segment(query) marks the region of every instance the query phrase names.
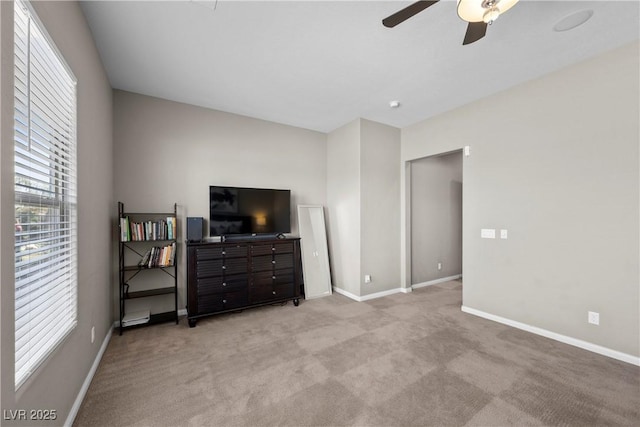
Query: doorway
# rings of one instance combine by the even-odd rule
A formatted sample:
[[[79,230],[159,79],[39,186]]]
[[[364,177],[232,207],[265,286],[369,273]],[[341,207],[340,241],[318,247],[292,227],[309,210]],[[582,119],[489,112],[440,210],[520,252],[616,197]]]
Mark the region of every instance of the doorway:
[[[463,182],[463,158],[462,149],[452,152],[418,159],[411,161],[410,174],[410,214],[411,246],[410,269],[411,285],[413,289],[462,278],[462,218]]]

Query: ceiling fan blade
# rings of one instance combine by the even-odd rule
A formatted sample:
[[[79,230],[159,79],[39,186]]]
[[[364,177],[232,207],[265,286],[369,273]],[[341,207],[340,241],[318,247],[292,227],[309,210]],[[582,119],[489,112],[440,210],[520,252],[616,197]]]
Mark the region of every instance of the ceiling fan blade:
[[[463,45],[470,44],[479,40],[485,36],[487,29],[488,24],[484,22],[470,22],[467,29],[463,43]]]
[[[438,2],[439,0],[433,1],[419,1],[410,5],[403,9],[395,13],[384,19],[382,22],[385,27],[392,28],[408,19],[427,8]]]

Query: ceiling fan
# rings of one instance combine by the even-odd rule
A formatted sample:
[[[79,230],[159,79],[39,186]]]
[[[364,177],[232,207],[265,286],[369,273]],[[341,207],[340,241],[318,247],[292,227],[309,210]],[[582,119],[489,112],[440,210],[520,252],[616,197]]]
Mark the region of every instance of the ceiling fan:
[[[503,13],[510,9],[519,0],[457,0],[457,11],[460,18],[469,23],[464,37],[463,46],[479,40],[485,36],[487,30],[487,26],[491,24]],[[421,0],[414,3],[382,20],[384,27],[392,28],[438,2],[440,0],[430,1]]]

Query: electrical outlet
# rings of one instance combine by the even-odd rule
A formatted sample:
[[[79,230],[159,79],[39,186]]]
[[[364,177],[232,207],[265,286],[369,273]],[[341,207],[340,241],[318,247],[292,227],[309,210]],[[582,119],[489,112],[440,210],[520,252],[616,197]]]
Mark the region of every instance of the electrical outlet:
[[[590,311],[588,313],[588,323],[596,325],[599,325],[599,313]]]
[[[440,262],[438,262],[437,267],[438,270],[442,270],[442,263]]]
[[[95,328],[96,327],[92,326],[91,331],[91,343],[93,344],[95,340]]]
[[[365,275],[364,278],[364,282],[366,283],[370,283],[371,281],[371,276],[369,275]]]

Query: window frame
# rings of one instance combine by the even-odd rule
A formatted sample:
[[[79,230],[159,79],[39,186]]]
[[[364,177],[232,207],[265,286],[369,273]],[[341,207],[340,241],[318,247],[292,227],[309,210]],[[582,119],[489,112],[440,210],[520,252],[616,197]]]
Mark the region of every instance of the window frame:
[[[14,98],[14,185],[14,211],[45,209],[48,218],[57,219],[45,224],[31,221],[29,231],[24,232],[16,216],[14,260],[14,384],[17,391],[38,369],[75,329],[78,322],[78,216],[77,173],[78,169],[77,142],[77,80],[28,0],[14,0],[14,51]],[[24,309],[17,302],[24,294],[18,292],[20,279],[32,307]],[[61,330],[53,330],[47,320],[54,318]],[[36,273],[21,273],[26,265],[33,266]],[[60,275],[61,279],[47,282],[52,273]],[[41,242],[42,251],[37,246],[29,241]],[[30,260],[31,256],[39,251],[41,256]],[[19,42],[26,46],[26,52],[18,47]],[[29,353],[18,358],[19,351]],[[45,301],[34,302],[38,296]],[[47,102],[52,102],[51,106],[42,106]],[[24,36],[19,38],[19,29]],[[34,248],[22,249],[30,245]]]

